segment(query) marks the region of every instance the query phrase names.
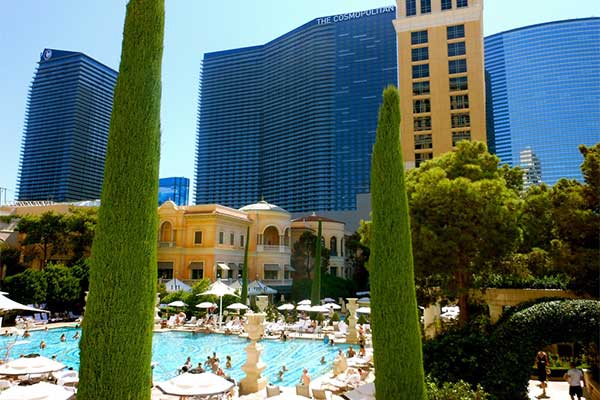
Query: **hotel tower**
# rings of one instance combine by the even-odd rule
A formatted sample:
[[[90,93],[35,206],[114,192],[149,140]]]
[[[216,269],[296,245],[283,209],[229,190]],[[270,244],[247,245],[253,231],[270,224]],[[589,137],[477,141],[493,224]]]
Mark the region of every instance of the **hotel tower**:
[[[402,120],[401,124],[403,155],[406,168],[418,167],[422,162],[452,150],[460,140],[468,140],[486,142],[485,95],[482,24],[483,0],[397,0],[397,16],[393,23],[397,34],[398,62],[398,79]]]

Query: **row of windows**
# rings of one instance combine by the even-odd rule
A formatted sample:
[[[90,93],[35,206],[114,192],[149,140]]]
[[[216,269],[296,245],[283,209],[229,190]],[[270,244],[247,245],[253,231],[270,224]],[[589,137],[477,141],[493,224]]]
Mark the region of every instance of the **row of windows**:
[[[431,152],[427,152],[425,153],[415,153],[415,166],[418,168],[420,165],[422,163],[433,158],[433,153]]]
[[[464,38],[465,36],[464,25],[460,25],[448,26],[447,29],[447,40],[451,40],[455,39]],[[428,43],[428,30],[423,30],[421,31],[417,31],[411,32],[411,44],[414,45]]]
[[[201,231],[198,231],[194,232],[194,244],[197,245],[201,245],[203,240],[203,232]],[[219,236],[218,243],[220,244],[224,244],[225,239],[224,232],[219,232]],[[230,233],[229,238],[229,245],[235,245],[235,235],[234,233]],[[244,247],[245,244],[245,240],[244,235],[240,235],[240,239],[239,243],[240,247]]]
[[[424,113],[431,112],[431,108],[430,99],[421,99],[417,100],[413,100],[413,113]]]
[[[425,117],[416,117],[415,116],[413,125],[415,133],[417,131],[422,131],[431,130],[431,118],[432,117],[429,116]]]
[[[416,0],[406,0],[405,9],[406,7],[406,16],[415,16],[417,13],[417,7]],[[420,8],[421,14],[426,14],[431,13],[431,0],[420,0]],[[452,9],[452,0],[442,0],[441,5],[441,11]],[[457,8],[462,8],[468,6],[468,0],[457,0]]]
[[[464,109],[469,108],[469,99],[467,94],[451,96],[450,97],[451,110]],[[422,113],[426,113],[431,112],[431,106],[430,99],[426,98],[427,99],[421,99],[413,100],[413,113],[417,114]]]
[[[461,77],[453,77],[449,78],[449,89],[451,92],[468,90],[468,80],[466,76]],[[420,81],[418,82],[413,82],[413,95],[417,96],[430,94],[430,81]]]
[[[414,138],[414,150],[423,150],[432,149],[432,134],[417,134]],[[464,131],[452,132],[452,146],[456,147],[457,143],[464,140],[471,141],[471,135],[469,130]],[[431,154],[429,153],[419,153],[422,154]]]
[[[429,64],[422,64],[418,65],[413,65],[412,68],[412,77],[413,79],[424,78],[429,77]]]
[[[418,61],[429,60],[428,47],[422,47],[420,48],[416,48],[412,49],[412,60],[413,62]]]
[[[463,73],[467,72],[467,66],[466,59],[460,59],[456,60],[449,60],[448,63],[448,68],[449,74],[452,74]]]
[[[457,42],[453,43],[448,43],[448,56],[450,57],[454,56],[465,55],[466,51],[465,42]]]

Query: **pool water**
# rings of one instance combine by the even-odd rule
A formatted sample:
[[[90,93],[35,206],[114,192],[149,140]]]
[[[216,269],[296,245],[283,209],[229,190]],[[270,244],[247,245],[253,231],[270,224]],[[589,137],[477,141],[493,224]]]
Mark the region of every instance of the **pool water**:
[[[191,356],[193,368],[200,362],[204,363],[214,351],[220,359],[220,367],[239,382],[246,374],[240,369],[246,360],[245,347],[250,343],[248,339],[224,335],[169,331],[153,334],[153,361],[158,363],[154,369],[154,381],[161,381],[175,377],[179,368],[183,365],[187,357]],[[311,377],[315,378],[331,371],[333,361],[339,349],[346,351],[349,345],[339,344],[332,346],[324,344],[322,340],[290,339],[285,342],[278,340],[263,340],[259,343],[264,347],[260,357],[267,367],[263,373],[270,383],[283,386],[293,386],[299,383],[303,368],[307,368]],[[81,336],[81,329],[69,328],[59,328],[46,331],[33,331],[28,339],[0,336],[0,358],[4,359],[8,345],[16,342],[10,351],[9,358],[15,358],[22,354],[37,353],[46,357],[57,356],[57,360],[77,370],[79,366],[79,339],[72,339],[77,331]],[[232,356],[232,369],[225,369],[225,355]],[[278,377],[278,373],[284,363],[288,370],[280,381]],[[47,347],[41,351],[39,344],[43,339],[46,343]],[[61,343],[60,338],[64,332],[68,341]],[[325,355],[326,364],[321,364],[320,359]]]

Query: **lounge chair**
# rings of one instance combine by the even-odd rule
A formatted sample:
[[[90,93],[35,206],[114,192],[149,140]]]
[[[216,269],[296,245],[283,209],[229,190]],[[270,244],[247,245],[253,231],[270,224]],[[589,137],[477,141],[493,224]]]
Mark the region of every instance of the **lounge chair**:
[[[196,327],[197,319],[194,315],[189,321],[184,324],[184,327]]]
[[[296,385],[296,395],[306,397],[310,399],[311,397],[310,390],[309,386],[307,386],[299,384],[300,385]]]
[[[37,325],[42,325],[47,324],[47,320],[43,320],[40,313],[35,313],[34,316],[34,324]]]
[[[281,394],[281,391],[279,386],[274,386],[268,385],[266,388],[267,398],[276,396]]]
[[[326,390],[324,389],[313,389],[312,392],[313,398],[316,400],[330,400],[330,396]]]

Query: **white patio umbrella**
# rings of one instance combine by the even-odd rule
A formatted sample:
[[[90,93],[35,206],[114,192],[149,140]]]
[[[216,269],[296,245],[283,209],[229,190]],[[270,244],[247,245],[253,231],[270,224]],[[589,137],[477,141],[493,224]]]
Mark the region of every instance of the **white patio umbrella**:
[[[329,308],[327,309],[330,309],[336,310],[341,309],[341,306],[335,303],[327,303],[322,306]]]
[[[184,373],[168,381],[156,384],[166,394],[180,396],[199,396],[206,397],[228,392],[235,384],[219,376],[209,372],[197,374]]]
[[[272,288],[257,280],[254,280],[248,284],[248,295],[267,295],[276,294],[277,290]]]
[[[321,305],[318,305],[310,307],[309,311],[311,312],[315,312],[324,313],[329,312],[330,309],[327,307]]]
[[[75,394],[74,392],[67,390],[63,387],[45,382],[41,382],[36,384],[24,386],[13,386],[8,389],[1,392],[0,396],[0,400],[68,400],[74,398]]]
[[[221,326],[222,312],[222,299],[224,295],[231,295],[236,297],[240,297],[235,294],[235,290],[231,288],[219,280],[218,280],[211,284],[208,290],[198,295],[214,295],[218,296],[220,300],[219,313],[219,327]]]
[[[182,301],[178,300],[167,304],[168,306],[175,307],[184,307],[188,305]]]
[[[63,364],[42,356],[38,356],[36,357],[23,357],[10,361],[7,363],[0,365],[0,375],[10,375],[14,376],[34,374],[41,374],[58,371],[67,367]]]
[[[360,307],[356,309],[357,314],[358,313],[362,313],[369,314],[371,313],[371,311],[370,307]]]
[[[298,305],[311,305],[311,300],[307,299],[303,300],[299,302],[298,301]]]
[[[321,302],[326,303],[335,303],[336,300],[332,298],[328,297],[321,300],[323,301]]]
[[[350,391],[343,394],[344,397],[351,400],[376,400],[375,386],[374,382],[370,382],[363,385],[359,386],[353,390]]]
[[[249,307],[241,303],[234,303],[226,307],[227,309],[238,310],[245,310],[249,309]]]
[[[310,311],[312,306],[304,304],[296,307],[296,310],[301,311]]]
[[[6,292],[0,292],[0,311],[20,310],[49,313],[49,311],[35,308],[27,306],[17,302],[10,299],[5,296]]]
[[[205,309],[216,308],[217,306],[217,304],[210,302],[202,302],[198,304],[194,307]]]
[[[276,308],[281,311],[287,311],[292,310],[296,307],[292,304],[283,304]]]
[[[370,298],[366,297],[362,297],[357,300],[358,303],[361,303],[370,304]]]

